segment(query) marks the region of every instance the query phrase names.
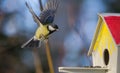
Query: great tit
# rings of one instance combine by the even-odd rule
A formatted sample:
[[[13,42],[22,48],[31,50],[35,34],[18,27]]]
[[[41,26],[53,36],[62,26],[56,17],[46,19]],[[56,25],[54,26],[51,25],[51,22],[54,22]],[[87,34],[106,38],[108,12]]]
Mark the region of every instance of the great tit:
[[[56,11],[57,11],[58,5],[57,0],[56,2],[54,1],[49,1],[46,5],[45,7],[41,12],[40,16],[38,17],[34,12],[30,5],[29,6],[27,2],[26,1],[26,5],[32,15],[35,22],[37,23],[38,27],[35,33],[35,34],[31,39],[21,46],[22,48],[26,48],[24,47],[29,48],[37,48],[41,46],[41,42],[45,40],[46,39],[48,39],[49,35],[56,31],[57,29],[58,31],[58,26],[57,25],[53,23]]]

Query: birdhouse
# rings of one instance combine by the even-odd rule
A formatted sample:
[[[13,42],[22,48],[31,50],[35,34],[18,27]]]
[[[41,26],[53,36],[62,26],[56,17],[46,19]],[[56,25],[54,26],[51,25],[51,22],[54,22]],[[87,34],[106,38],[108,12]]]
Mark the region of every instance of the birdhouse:
[[[76,73],[120,73],[120,62],[119,64],[120,60],[120,14],[108,13],[104,13],[106,14],[99,14],[99,17],[98,22],[94,36],[89,50],[88,52],[88,56],[92,56],[92,58],[93,66],[87,67],[59,67],[59,71],[61,72]]]
[[[93,66],[98,66],[105,67],[109,68],[109,72],[107,73],[120,73],[120,62],[119,64],[120,60],[120,14],[99,14],[99,18],[95,34],[94,35],[90,48],[88,54],[90,56],[92,55],[93,62]]]

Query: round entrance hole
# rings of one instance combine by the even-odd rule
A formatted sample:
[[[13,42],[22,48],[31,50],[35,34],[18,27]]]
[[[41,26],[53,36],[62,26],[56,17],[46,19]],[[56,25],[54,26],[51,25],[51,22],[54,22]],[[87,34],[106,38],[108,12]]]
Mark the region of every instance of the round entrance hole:
[[[104,58],[103,56],[104,60],[105,65],[108,65],[109,61],[109,53],[108,49],[105,49],[103,54]]]

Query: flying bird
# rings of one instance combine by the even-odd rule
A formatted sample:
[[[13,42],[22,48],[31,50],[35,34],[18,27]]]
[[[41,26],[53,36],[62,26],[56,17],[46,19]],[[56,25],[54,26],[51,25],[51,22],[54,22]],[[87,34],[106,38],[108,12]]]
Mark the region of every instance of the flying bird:
[[[45,40],[46,39],[48,39],[49,35],[58,30],[58,26],[54,23],[53,24],[54,19],[58,6],[58,2],[53,0],[51,1],[49,1],[43,9],[41,4],[41,13],[39,17],[37,16],[30,5],[26,2],[26,5],[32,15],[33,18],[36,23],[37,23],[38,27],[36,31],[34,36],[24,44],[20,47],[25,48],[25,47],[28,48],[37,48],[41,46],[41,42]]]

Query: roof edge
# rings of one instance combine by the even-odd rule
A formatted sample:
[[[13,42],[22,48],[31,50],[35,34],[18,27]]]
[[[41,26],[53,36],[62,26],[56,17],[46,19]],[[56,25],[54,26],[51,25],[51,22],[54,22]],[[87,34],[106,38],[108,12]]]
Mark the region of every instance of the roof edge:
[[[93,47],[96,41],[99,31],[99,30],[101,26],[101,24],[100,24],[103,20],[103,16],[100,14],[98,14],[99,18],[97,24],[94,34],[90,47],[87,55],[90,56],[92,55]]]
[[[99,13],[97,14],[104,17],[105,16],[120,16],[120,13]]]

